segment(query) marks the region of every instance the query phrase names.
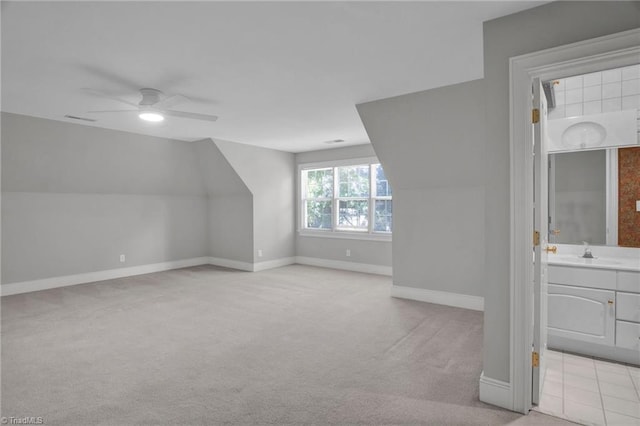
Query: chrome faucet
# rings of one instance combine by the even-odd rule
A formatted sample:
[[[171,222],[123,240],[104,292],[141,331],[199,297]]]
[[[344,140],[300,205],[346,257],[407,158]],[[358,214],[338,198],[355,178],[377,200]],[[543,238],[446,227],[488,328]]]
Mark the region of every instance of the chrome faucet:
[[[583,240],[584,248],[584,254],[582,255],[582,259],[583,258],[593,259],[594,257],[588,244],[588,242],[584,241]]]

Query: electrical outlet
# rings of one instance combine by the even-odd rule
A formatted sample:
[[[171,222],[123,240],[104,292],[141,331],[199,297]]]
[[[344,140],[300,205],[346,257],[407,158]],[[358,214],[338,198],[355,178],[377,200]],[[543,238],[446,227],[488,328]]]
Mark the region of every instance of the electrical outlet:
[[[346,249],[346,257],[350,257],[351,255],[351,251],[350,249]]]
[[[257,252],[258,257],[262,257],[263,255],[263,251],[260,249],[258,249]]]
[[[120,262],[123,263],[126,261],[126,257],[125,254],[121,254],[119,258]]]

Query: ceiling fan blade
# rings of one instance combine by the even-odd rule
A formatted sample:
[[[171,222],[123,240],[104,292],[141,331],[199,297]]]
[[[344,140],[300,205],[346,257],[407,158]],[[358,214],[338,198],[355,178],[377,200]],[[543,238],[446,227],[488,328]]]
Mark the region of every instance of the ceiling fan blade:
[[[132,92],[140,88],[139,82],[133,81],[113,71],[105,69],[100,67],[87,64],[79,64],[78,67],[86,72],[93,75],[106,82],[111,86],[117,86],[123,88],[128,92]]]
[[[200,120],[215,122],[219,117],[212,115],[201,114],[188,112],[168,110],[162,111],[165,115],[182,118],[186,118]]]
[[[81,88],[82,91],[88,94],[99,97],[113,100],[133,106],[137,108],[138,104],[133,103],[123,99],[121,99],[113,95],[97,90],[89,88]]]
[[[87,113],[111,113],[130,112],[139,112],[139,110],[137,109],[135,110],[101,110],[87,111]]]
[[[153,105],[154,108],[161,109],[166,109],[171,107],[180,103],[188,102],[190,100],[186,96],[180,95],[173,95],[165,98]]]

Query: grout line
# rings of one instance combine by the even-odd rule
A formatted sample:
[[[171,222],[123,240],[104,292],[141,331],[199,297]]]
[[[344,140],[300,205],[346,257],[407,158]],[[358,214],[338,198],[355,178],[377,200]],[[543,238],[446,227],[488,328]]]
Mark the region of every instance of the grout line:
[[[603,413],[603,418],[605,422],[605,426],[606,426],[608,422],[607,421],[606,411],[604,407],[604,404],[602,392],[600,386],[600,382],[598,374],[598,370],[594,359],[594,369],[596,376],[596,381],[598,388],[598,392],[600,397],[602,413]]]
[[[631,367],[627,366],[626,365],[627,371],[628,373],[631,378],[631,380],[639,400],[640,400],[640,389],[638,384],[636,384],[636,382],[630,370]]]
[[[562,360],[561,364],[562,368],[561,376],[562,380],[562,408],[562,414],[565,415],[565,354],[564,350],[561,354],[562,356]]]

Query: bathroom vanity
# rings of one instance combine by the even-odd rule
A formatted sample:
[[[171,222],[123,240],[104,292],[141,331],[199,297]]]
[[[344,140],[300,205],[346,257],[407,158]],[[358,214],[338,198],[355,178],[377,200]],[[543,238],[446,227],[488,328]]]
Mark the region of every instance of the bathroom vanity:
[[[640,257],[638,249],[630,249],[599,247],[594,259],[586,259],[579,256],[581,247],[577,246],[559,244],[557,254],[549,254],[548,281],[548,348],[562,350],[640,365]]]

